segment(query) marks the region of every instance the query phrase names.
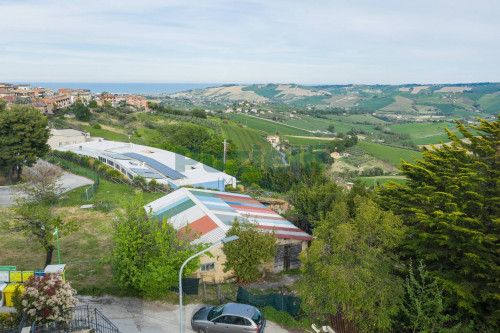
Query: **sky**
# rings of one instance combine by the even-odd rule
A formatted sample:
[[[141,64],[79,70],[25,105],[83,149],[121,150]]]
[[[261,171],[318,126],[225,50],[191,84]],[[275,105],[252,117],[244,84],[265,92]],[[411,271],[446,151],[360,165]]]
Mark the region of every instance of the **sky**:
[[[417,1],[387,0],[328,0],[251,0],[247,1],[197,0],[0,0],[0,82],[70,82],[239,83],[376,84],[494,82],[500,81],[500,0],[421,0]]]

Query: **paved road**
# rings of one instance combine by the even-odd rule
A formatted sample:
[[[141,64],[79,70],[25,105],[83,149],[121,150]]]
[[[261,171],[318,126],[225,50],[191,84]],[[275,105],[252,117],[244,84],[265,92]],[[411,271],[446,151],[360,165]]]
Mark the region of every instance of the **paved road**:
[[[87,304],[98,309],[114,323],[122,333],[129,333],[142,332],[146,333],[179,332],[179,306],[174,304],[169,304],[157,301],[144,301],[138,298],[130,297],[125,297],[121,298],[112,296],[103,296],[99,297],[85,296],[76,296],[79,300],[79,305]],[[188,333],[193,333],[190,324],[190,320],[194,312],[203,306],[202,304],[189,304],[184,307],[184,331]],[[265,330],[266,333],[286,333],[290,332],[268,321]]]
[[[62,189],[61,193],[63,193],[82,186],[91,184],[94,182],[87,178],[72,174],[64,171],[62,178],[61,176]],[[11,206],[15,204],[13,193],[13,189],[9,186],[0,186],[0,206],[5,207]]]

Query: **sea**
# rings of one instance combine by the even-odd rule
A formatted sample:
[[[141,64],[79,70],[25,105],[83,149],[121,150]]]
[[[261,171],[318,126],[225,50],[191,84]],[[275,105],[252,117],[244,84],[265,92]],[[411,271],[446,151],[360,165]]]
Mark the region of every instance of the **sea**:
[[[220,83],[101,83],[79,82],[16,82],[13,84],[29,84],[33,87],[40,87],[51,88],[55,91],[60,88],[83,89],[87,89],[94,93],[100,93],[104,92],[113,93],[138,94],[169,94],[198,89],[202,89],[225,85]]]

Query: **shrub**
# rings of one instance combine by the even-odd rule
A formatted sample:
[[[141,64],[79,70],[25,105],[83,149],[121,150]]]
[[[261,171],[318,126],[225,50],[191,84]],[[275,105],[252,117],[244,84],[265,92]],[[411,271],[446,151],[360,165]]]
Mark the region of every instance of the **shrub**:
[[[108,168],[108,170],[106,170],[107,175],[114,178],[122,178],[123,176],[119,171],[114,169]]]
[[[77,301],[74,297],[76,291],[72,288],[68,282],[64,282],[58,274],[48,274],[43,276],[32,276],[29,280],[24,283],[25,291],[22,297],[22,305],[24,310],[32,321],[44,323],[55,321],[66,322],[71,322],[73,315],[71,309],[75,307]]]
[[[97,123],[93,125],[93,128],[96,129],[101,129],[102,128],[100,124]]]

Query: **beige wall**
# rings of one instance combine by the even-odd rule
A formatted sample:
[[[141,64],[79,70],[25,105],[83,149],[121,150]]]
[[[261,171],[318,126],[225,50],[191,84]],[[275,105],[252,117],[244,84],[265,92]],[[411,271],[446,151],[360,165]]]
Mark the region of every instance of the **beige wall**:
[[[210,251],[213,255],[213,257],[204,254],[200,258],[200,264],[209,263],[215,262],[215,270],[201,272],[201,269],[191,275],[191,277],[199,278],[203,281],[211,283],[215,283],[224,282],[228,278],[232,276],[232,271],[225,273],[223,272],[225,261],[226,263],[226,257],[222,250],[223,244]],[[277,241],[278,245],[295,244],[301,244],[303,252],[307,249],[307,241],[294,240],[290,239],[278,239]],[[269,262],[261,265],[260,270],[265,274],[271,273],[275,273],[274,262],[274,258]]]

